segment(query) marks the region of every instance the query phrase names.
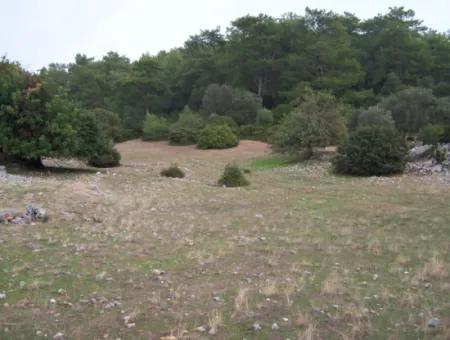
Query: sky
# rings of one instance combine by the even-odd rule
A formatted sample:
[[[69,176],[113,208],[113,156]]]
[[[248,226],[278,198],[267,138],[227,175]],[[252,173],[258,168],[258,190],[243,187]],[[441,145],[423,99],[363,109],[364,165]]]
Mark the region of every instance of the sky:
[[[316,0],[312,1],[292,0],[225,0],[219,1],[203,0],[17,0],[0,0],[0,56],[5,55],[11,60],[18,61],[28,70],[36,70],[53,62],[67,63],[73,61],[76,53],[83,53],[90,57],[100,58],[109,51],[116,51],[134,60],[138,58],[144,53],[156,54],[160,51],[182,46],[189,36],[198,33],[202,29],[211,29],[218,26],[225,28],[236,18],[249,14],[255,15],[262,13],[278,17],[287,12],[303,14],[306,7],[331,10],[339,13],[350,12],[362,19],[366,19],[388,11],[389,7],[400,6],[415,10],[417,18],[423,20],[425,25],[438,31],[445,32],[450,30],[450,0]]]

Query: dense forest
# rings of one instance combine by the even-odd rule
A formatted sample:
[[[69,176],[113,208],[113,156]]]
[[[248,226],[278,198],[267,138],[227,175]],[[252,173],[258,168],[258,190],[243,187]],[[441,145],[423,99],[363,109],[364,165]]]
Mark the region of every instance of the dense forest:
[[[56,99],[83,110],[97,113],[97,118],[116,141],[141,136],[144,118],[150,114],[174,122],[183,109],[209,115],[213,113],[232,117],[239,126],[256,125],[266,117],[269,122],[279,123],[284,116],[298,106],[305,91],[327,92],[339,102],[350,126],[359,118],[354,113],[380,104],[391,113],[397,128],[405,133],[414,135],[427,124],[450,125],[450,35],[424,27],[413,11],[401,8],[391,8],[388,13],[364,21],[349,13],[340,14],[323,10],[307,9],[303,15],[289,13],[279,18],[263,15],[241,17],[232,22],[225,32],[220,29],[205,30],[189,38],[182,47],[152,55],[144,54],[135,62],[115,52],[109,52],[100,61],[79,53],[71,64],[51,64],[30,78],[29,85],[35,87],[37,83],[44,89],[50,103]],[[19,65],[3,59],[0,72],[11,66],[21,69]]]

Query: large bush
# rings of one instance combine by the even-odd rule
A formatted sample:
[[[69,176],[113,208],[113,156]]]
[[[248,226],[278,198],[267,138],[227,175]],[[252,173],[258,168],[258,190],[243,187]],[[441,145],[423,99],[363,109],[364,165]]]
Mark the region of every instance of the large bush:
[[[234,134],[239,135],[239,127],[235,121],[229,116],[219,115],[215,113],[214,113],[209,116],[207,123],[209,125],[227,125],[232,130]]]
[[[240,168],[236,165],[232,164],[228,164],[225,168],[224,172],[218,183],[219,185],[229,187],[237,187],[246,186],[250,184],[248,180],[245,177]]]
[[[307,158],[311,156],[315,147],[323,147],[338,143],[346,137],[346,127],[344,115],[345,109],[331,94],[323,92],[315,92],[308,90],[302,98],[298,107],[283,119],[272,139],[273,149],[280,152],[295,153],[300,153],[303,157]]]
[[[168,138],[169,130],[169,126],[166,119],[163,117],[159,117],[155,114],[147,113],[143,123],[143,134],[142,139],[146,141],[153,141],[164,140]]]
[[[343,174],[362,176],[378,176],[402,173],[405,167],[407,150],[404,139],[395,129],[391,128],[373,126],[360,128],[350,135],[348,140],[338,147],[337,155],[333,161],[333,165],[335,172]]]
[[[197,146],[200,149],[223,149],[235,147],[239,144],[239,139],[227,125],[208,125],[201,131]]]
[[[193,112],[186,106],[185,109],[180,113],[179,118],[176,123],[172,124],[169,129],[169,140],[171,144],[178,145],[187,145],[196,144],[198,140],[200,132],[204,126],[204,123],[201,117],[197,114]]]
[[[43,167],[41,159],[45,157],[72,157],[87,160],[111,152],[111,146],[108,139],[102,130],[94,113],[81,109],[63,96],[56,96],[52,97],[38,78],[27,73],[17,65],[2,59],[0,63],[0,148],[8,160],[13,160],[25,165],[33,167]]]
[[[274,118],[273,112],[265,108],[260,108],[262,109],[258,110],[256,117],[256,124],[258,125],[267,126],[273,124]]]

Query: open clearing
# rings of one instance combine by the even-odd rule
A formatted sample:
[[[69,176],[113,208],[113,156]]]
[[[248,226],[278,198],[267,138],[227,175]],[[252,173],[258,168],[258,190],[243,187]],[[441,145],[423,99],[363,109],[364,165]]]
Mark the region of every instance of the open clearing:
[[[117,146],[123,155],[122,167],[102,172],[73,172],[34,176],[31,181],[1,184],[0,207],[23,210],[27,203],[33,202],[48,209],[51,220],[45,224],[16,226],[0,225],[0,291],[7,295],[0,303],[0,339],[52,338],[56,335],[68,339],[333,339],[450,339],[450,184],[431,177],[402,176],[382,179],[338,177],[329,173],[326,162],[276,168],[252,166],[252,160],[267,157],[269,150],[264,143],[243,141],[239,148],[223,151],[199,151],[192,147],[170,147],[165,144],[131,141]],[[254,169],[247,175],[252,184],[246,188],[226,189],[215,185],[226,163],[234,162]],[[175,162],[188,173],[186,179],[178,180],[159,177],[159,170]],[[441,319],[434,330],[426,324],[433,317]]]

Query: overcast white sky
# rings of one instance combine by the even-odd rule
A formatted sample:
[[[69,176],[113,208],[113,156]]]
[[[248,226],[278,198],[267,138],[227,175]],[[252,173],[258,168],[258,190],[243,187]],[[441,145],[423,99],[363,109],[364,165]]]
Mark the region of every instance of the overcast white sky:
[[[83,53],[100,59],[107,51],[113,50],[134,59],[146,52],[154,54],[161,50],[181,46],[190,35],[198,33],[202,29],[214,28],[218,26],[225,28],[235,18],[248,14],[257,14],[262,13],[279,16],[287,12],[303,13],[306,6],[335,11],[341,13],[345,11],[353,13],[362,18],[368,18],[387,11],[391,6],[402,6],[416,11],[416,16],[423,20],[428,27],[444,32],[450,29],[450,0],[313,0],[225,0],[219,1],[203,0],[15,0],[0,0],[0,55],[6,55],[10,59],[20,61],[25,68],[35,70],[52,62],[69,62],[73,60],[76,53]]]

